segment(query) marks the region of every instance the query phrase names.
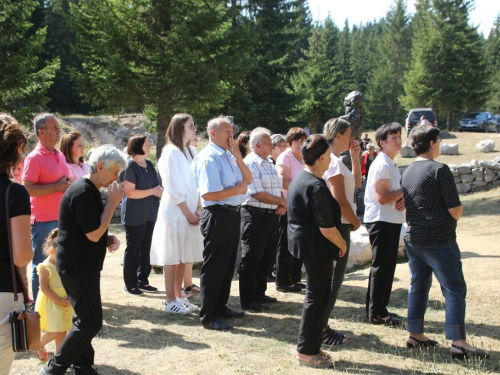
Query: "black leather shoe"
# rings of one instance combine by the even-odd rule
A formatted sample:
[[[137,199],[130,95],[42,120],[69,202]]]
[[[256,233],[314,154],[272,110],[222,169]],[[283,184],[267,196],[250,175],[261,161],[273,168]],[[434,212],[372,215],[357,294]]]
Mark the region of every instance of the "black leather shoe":
[[[277,291],[282,292],[301,292],[302,290],[303,289],[296,285],[292,285],[294,286],[278,286],[276,287]]]
[[[261,301],[259,302],[264,303],[276,303],[278,301],[277,298],[272,297],[264,295],[265,296],[261,297]]]
[[[294,284],[294,285],[299,287],[303,289],[306,289],[306,284],[302,283],[303,282],[298,282]]]
[[[221,331],[225,331],[230,330],[234,328],[234,326],[228,323],[226,323],[218,319],[216,319],[216,320],[207,324],[203,324],[203,326],[205,329]]]
[[[245,309],[254,311],[259,312],[267,308],[268,307],[267,304],[263,303],[260,303],[256,301],[251,301],[250,304],[246,305],[242,305],[242,308]]]
[[[241,318],[245,316],[245,313],[242,311],[235,311],[230,309],[226,309],[225,311],[219,314],[219,317],[224,318]]]

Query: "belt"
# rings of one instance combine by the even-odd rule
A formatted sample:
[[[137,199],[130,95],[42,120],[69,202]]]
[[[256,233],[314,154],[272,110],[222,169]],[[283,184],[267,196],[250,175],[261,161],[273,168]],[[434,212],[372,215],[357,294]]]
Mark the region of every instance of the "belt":
[[[223,205],[219,205],[222,207],[228,210],[232,210],[238,212],[239,212],[241,208],[241,206],[234,206],[225,204]]]
[[[242,207],[249,211],[271,214],[275,215],[276,214],[276,210],[274,209],[269,209],[256,207],[248,205],[242,206]]]

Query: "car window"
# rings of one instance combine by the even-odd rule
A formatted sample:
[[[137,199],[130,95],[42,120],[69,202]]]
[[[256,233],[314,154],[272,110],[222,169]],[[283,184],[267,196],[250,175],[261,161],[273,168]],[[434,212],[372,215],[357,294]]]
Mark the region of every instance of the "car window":
[[[420,121],[421,116],[424,116],[426,120],[427,120],[432,123],[433,122],[435,121],[435,117],[433,112],[427,111],[415,111],[413,112],[412,112],[409,119],[411,122]]]
[[[468,119],[483,119],[487,118],[487,113],[483,112],[473,112],[469,113],[463,118]]]

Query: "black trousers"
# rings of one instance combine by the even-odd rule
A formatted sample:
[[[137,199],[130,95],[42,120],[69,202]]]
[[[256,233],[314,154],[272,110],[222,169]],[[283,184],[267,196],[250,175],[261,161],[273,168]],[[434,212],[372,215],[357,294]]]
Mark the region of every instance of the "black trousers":
[[[330,315],[336,303],[339,291],[344,279],[346,268],[347,266],[350,248],[350,236],[352,228],[352,224],[341,224],[338,229],[342,237],[346,241],[347,247],[346,252],[343,257],[339,257],[337,261],[333,261],[333,272],[330,284],[330,288],[329,299],[326,312],[323,328],[327,328]]]
[[[236,211],[227,209],[220,205],[214,205],[203,209],[200,225],[201,231],[204,238],[203,264],[200,270],[200,294],[201,300],[200,319],[203,324],[207,324],[217,319],[219,314],[226,310],[230,292],[231,282],[234,272],[237,251],[240,234],[240,213]]]
[[[83,375],[89,373],[91,367],[94,363],[94,350],[91,344],[92,339],[96,336],[102,326],[103,315],[102,308],[100,290],[100,271],[90,271],[86,272],[78,272],[74,274],[60,274],[62,283],[68,295],[71,304],[75,312],[73,318],[73,325],[63,342],[59,351],[47,365],[48,370],[47,373],[54,375],[61,375],[65,374],[67,368],[73,365],[76,374]]]
[[[366,226],[368,232],[372,248],[372,262],[370,270],[368,288],[366,296],[366,311],[368,319],[388,317],[389,313],[387,309],[390,299],[396,266],[401,228],[402,224],[397,224],[380,221],[379,222],[367,223]]]
[[[242,306],[247,306],[253,301],[260,301],[264,296],[267,289],[267,275],[272,267],[276,258],[276,253],[278,238],[279,216],[271,213],[265,213],[248,210],[241,208],[241,239],[242,257],[239,272],[239,279],[240,301]]]
[[[333,267],[333,255],[328,255],[304,261],[306,272],[306,284],[307,286],[299,331],[297,350],[300,353],[306,355],[317,355],[321,346],[324,319],[327,312],[328,300],[330,292],[330,281],[332,277]]]
[[[289,286],[297,282],[300,282],[302,277],[302,269],[303,261],[294,257],[288,250],[288,243],[287,230],[288,222],[287,215],[280,216],[279,231],[279,236],[276,260],[276,287],[285,286]]]
[[[127,289],[131,289],[136,288],[141,285],[149,285],[148,279],[151,272],[150,253],[153,232],[156,223],[148,221],[143,224],[135,226],[129,226],[125,225],[126,237],[127,246],[124,253],[123,272],[125,285]]]

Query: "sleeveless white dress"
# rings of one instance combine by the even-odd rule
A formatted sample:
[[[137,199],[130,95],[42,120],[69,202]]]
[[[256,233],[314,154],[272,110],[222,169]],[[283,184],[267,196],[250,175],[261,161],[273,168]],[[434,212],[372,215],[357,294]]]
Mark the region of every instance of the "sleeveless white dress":
[[[182,202],[186,202],[191,212],[195,212],[199,201],[199,197],[190,166],[192,159],[187,149],[185,156],[175,145],[169,144],[164,148],[158,163],[158,168],[164,189],[160,203],[157,220],[153,234],[150,256],[151,265],[175,265],[181,263],[191,263],[203,260],[203,238],[199,226],[194,226],[190,224],[178,206]],[[190,145],[191,153],[196,156],[196,149]]]

